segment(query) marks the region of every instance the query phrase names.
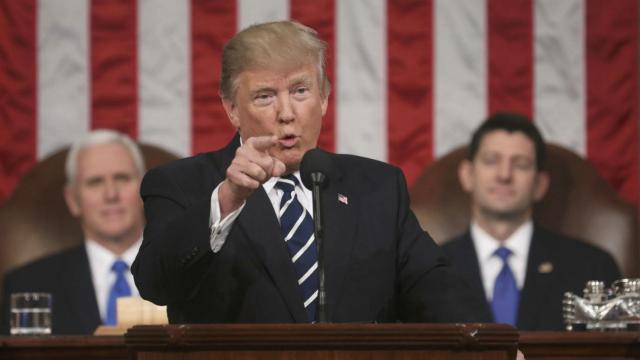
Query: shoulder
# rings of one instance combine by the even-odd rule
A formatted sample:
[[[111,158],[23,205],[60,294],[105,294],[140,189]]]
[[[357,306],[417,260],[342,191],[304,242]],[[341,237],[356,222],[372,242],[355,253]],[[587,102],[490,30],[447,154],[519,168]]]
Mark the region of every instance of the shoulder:
[[[456,257],[456,255],[469,248],[473,245],[471,239],[470,234],[468,231],[448,240],[441,245],[444,252],[450,257]]]
[[[181,159],[176,160],[148,170],[143,179],[142,185],[143,195],[145,190],[152,189],[160,182],[164,187],[166,182],[171,182],[175,184],[186,184],[190,187],[201,185],[209,185],[212,179],[223,177],[232,159],[239,144],[239,137],[237,134],[226,147],[215,151],[203,153]]]
[[[354,155],[338,154],[332,154],[333,162],[339,176],[343,176],[347,179],[356,181],[364,185],[369,184],[374,185],[391,181],[404,183],[404,176],[401,170],[397,167],[381,161]]]
[[[546,246],[554,249],[555,251],[563,256],[575,256],[577,255],[583,257],[585,256],[597,258],[603,258],[610,257],[609,253],[602,249],[579,239],[563,234],[555,232],[537,225],[536,224],[533,234],[535,241],[539,241],[544,242]]]
[[[79,245],[51,255],[46,256],[10,271],[5,276],[5,287],[14,284],[40,282],[44,282],[53,277],[60,276],[61,272],[66,271],[69,267],[82,266],[82,260],[86,258],[86,253],[84,245]]]

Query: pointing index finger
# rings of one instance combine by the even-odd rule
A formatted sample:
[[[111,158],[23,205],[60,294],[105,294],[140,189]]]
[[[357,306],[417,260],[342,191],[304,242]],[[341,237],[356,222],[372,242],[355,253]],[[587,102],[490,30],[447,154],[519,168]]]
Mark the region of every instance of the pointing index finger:
[[[248,145],[261,152],[266,151],[270,148],[277,143],[278,139],[274,134],[269,136],[263,136],[253,137],[247,140]]]

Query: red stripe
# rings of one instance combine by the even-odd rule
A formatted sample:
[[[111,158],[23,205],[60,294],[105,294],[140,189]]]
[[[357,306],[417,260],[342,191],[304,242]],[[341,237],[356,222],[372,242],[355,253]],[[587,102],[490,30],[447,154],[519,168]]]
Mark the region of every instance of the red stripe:
[[[191,73],[192,93],[192,153],[198,153],[220,148],[227,144],[235,132],[226,115],[219,96],[219,85],[222,47],[236,33],[236,1],[215,1],[191,0],[191,27],[192,69]]]
[[[410,185],[433,158],[433,6],[432,1],[391,1],[387,1],[388,106],[388,161],[402,168]]]
[[[36,161],[37,117],[37,69],[36,56],[37,38],[36,25],[37,12],[35,0],[5,1],[0,8],[0,67],[0,124],[0,201],[7,198],[22,175],[26,173]]]
[[[137,75],[137,2],[128,0],[92,0],[90,12],[91,66],[91,128],[110,128],[118,130],[136,138],[138,133],[137,124],[138,110]]]
[[[488,103],[489,115],[498,111],[508,111],[519,112],[533,117],[533,41],[533,7],[532,0],[488,0],[487,4],[488,50]]]
[[[334,0],[317,0],[313,1],[303,0],[290,0],[291,15],[290,18],[311,27],[317,31],[322,39],[327,42],[328,47],[326,56],[327,70],[327,75],[332,85],[335,84],[335,9]],[[319,140],[318,146],[329,151],[335,151],[335,93],[329,96],[328,110],[323,120],[323,125]]]
[[[638,4],[636,0],[588,0],[586,10],[587,101],[587,148],[588,158],[593,162],[600,172],[618,191],[627,200],[637,202],[639,178],[638,173],[638,95]]]

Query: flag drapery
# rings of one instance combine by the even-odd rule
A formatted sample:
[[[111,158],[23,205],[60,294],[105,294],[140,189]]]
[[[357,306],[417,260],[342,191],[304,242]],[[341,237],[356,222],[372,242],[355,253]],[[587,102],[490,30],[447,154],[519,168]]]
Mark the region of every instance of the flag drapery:
[[[20,177],[35,163],[93,128],[113,128],[182,156],[219,148],[228,142],[234,132],[217,97],[221,48],[237,30],[258,22],[293,18],[316,29],[329,44],[328,63],[332,92],[319,146],[332,151],[368,156],[401,166],[410,185],[429,163],[469,140],[470,133],[488,114],[504,110],[521,112],[532,117],[548,141],[567,147],[592,162],[623,198],[637,203],[639,183],[638,110],[638,2],[634,0],[313,0],[0,0],[0,201],[8,196]]]

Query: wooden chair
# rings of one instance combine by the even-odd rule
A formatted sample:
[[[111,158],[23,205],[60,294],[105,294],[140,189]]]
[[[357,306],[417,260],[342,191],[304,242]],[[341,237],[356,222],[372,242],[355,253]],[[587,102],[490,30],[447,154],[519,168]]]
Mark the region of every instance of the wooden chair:
[[[22,179],[11,196],[0,208],[0,275],[4,275],[5,271],[46,255],[80,243],[83,238],[79,223],[70,214],[64,201],[63,194],[63,189],[65,182],[64,165],[68,149],[65,148],[44,159],[34,166]],[[140,145],[148,169],[177,158],[176,156],[155,146],[145,145]]]
[[[592,165],[571,151],[556,145],[547,145],[547,167],[551,180],[550,187],[545,197],[534,207],[534,220],[552,230],[582,239],[610,252],[617,262],[624,275],[630,277],[636,277],[640,275],[637,208],[621,199],[606,181],[600,176]],[[412,207],[423,228],[431,234],[437,242],[442,243],[462,233],[468,229],[470,218],[470,198],[462,189],[457,176],[458,165],[466,157],[467,147],[462,147],[455,150],[433,163],[419,178],[410,190]]]

